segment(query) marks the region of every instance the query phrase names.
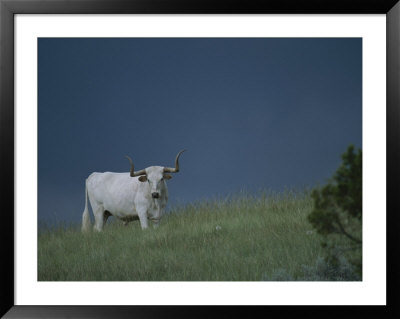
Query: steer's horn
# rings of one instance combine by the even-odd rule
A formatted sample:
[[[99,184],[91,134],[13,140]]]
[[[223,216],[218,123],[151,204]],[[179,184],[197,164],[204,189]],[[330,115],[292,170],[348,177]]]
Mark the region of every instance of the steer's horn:
[[[174,173],[179,172],[179,158],[181,154],[182,153],[187,150],[183,150],[179,152],[176,157],[175,162],[175,168],[170,168],[166,167],[164,168],[164,172],[170,173]]]
[[[133,177],[141,175],[146,175],[146,171],[144,169],[136,172],[134,170],[134,165],[132,159],[128,156],[126,156],[127,158],[130,162],[131,167],[130,170],[130,176]]]

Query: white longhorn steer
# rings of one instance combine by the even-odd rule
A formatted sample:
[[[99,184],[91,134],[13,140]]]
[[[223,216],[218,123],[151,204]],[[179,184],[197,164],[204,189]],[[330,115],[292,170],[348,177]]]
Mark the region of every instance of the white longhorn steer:
[[[171,168],[158,166],[152,166],[142,170],[135,172],[133,161],[127,156],[130,162],[130,173],[118,173],[108,172],[100,173],[94,172],[86,179],[85,196],[85,209],[82,216],[82,232],[90,230],[90,220],[88,206],[88,199],[89,197],[95,220],[94,229],[98,231],[102,230],[109,216],[113,216],[122,220],[126,224],[131,221],[139,219],[142,229],[148,228],[148,219],[152,220],[155,227],[158,225],[166,206],[168,198],[168,192],[165,180],[173,177],[167,173],[174,173],[179,172],[179,156],[186,150],[182,150],[177,155],[175,161],[175,168]]]

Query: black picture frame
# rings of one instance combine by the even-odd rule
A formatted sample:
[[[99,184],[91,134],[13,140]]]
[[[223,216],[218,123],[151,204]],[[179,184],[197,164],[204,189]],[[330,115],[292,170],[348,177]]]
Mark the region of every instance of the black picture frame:
[[[400,66],[399,62],[400,34],[400,3],[396,0],[316,0],[224,1],[140,0],[50,0],[45,1],[33,0],[0,0],[0,39],[1,43],[0,56],[1,69],[0,82],[0,147],[1,215],[2,228],[0,232],[2,246],[1,261],[1,303],[0,314],[6,318],[100,318],[203,317],[207,316],[224,317],[236,315],[243,317],[248,315],[257,316],[273,315],[282,317],[293,315],[302,317],[318,316],[351,317],[362,315],[383,318],[399,317],[399,313],[397,289],[399,284],[399,264],[396,258],[396,245],[399,241],[397,213],[399,209],[396,183],[399,179],[398,166],[399,161],[400,113]],[[64,14],[142,14],[146,13],[159,14],[277,14],[385,14],[387,23],[387,133],[387,213],[387,306],[381,306],[183,306],[15,306],[14,301],[14,123],[14,14],[38,14]]]

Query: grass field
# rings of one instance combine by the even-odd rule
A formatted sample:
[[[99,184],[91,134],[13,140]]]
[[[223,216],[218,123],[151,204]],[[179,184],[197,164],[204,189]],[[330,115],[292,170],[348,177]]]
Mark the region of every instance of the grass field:
[[[273,280],[304,280],[304,269],[312,269],[323,254],[319,238],[307,220],[307,216],[314,206],[308,191],[300,192],[288,191],[279,194],[275,193],[263,192],[255,196],[242,193],[223,198],[176,207],[163,217],[159,228],[142,231],[138,222],[133,222],[126,226],[117,221],[107,224],[102,233],[93,232],[82,234],[78,227],[61,227],[38,231],[38,280],[43,281],[250,281]]]

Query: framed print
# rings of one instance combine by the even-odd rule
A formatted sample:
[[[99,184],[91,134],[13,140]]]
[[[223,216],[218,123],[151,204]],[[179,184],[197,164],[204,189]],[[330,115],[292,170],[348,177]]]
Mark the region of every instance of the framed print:
[[[1,1],[1,151],[3,216],[2,301],[1,314],[7,317],[130,317],[220,315],[241,311],[245,314],[305,314],[322,312],[351,317],[362,312],[386,318],[398,313],[394,291],[396,284],[396,192],[399,122],[399,4],[395,1],[350,1],[344,5],[332,2],[292,1],[281,3],[235,2],[228,6],[221,3],[168,1],[163,2],[111,1],[16,1]]]

